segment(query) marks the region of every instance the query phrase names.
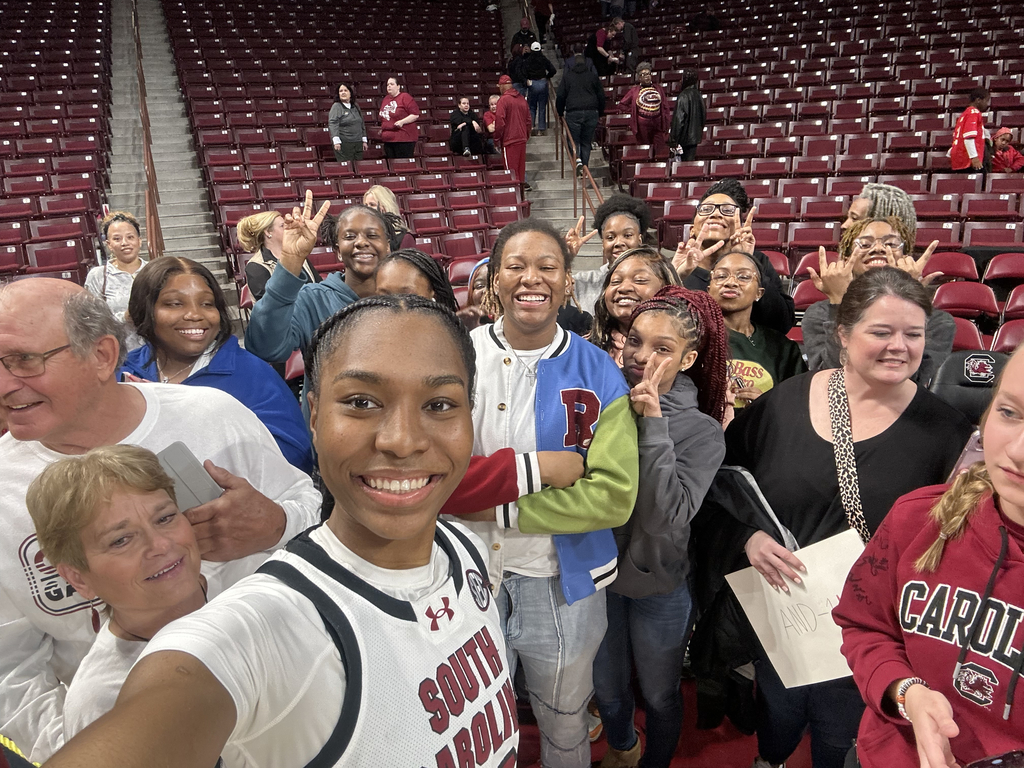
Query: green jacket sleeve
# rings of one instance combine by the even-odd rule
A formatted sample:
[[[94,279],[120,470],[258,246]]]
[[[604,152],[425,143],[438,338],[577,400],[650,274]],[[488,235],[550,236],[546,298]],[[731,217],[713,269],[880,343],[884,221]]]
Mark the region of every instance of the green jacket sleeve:
[[[586,473],[582,479],[565,489],[548,488],[520,498],[518,502],[518,527],[521,532],[550,534],[577,533],[613,528],[624,524],[631,515],[637,497],[639,468],[637,428],[627,393],[609,404],[602,413],[586,458]]]

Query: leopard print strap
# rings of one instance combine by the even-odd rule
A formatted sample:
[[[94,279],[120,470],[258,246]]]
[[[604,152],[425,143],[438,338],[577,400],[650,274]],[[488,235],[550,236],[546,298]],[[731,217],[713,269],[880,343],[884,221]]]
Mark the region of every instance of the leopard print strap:
[[[839,368],[830,375],[828,382],[828,403],[834,453],[842,503],[850,527],[856,530],[865,543],[870,539],[871,535],[864,517],[861,501],[853,441],[849,403],[845,383],[844,369]]]

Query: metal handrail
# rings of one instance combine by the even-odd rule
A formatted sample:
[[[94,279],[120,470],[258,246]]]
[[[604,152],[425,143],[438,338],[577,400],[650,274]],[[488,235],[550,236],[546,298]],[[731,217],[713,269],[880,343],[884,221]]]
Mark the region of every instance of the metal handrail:
[[[160,198],[154,161],[152,151],[152,138],[150,118],[148,112],[146,86],[142,62],[143,56],[139,27],[138,0],[132,0],[132,20],[137,60],[136,65],[139,95],[139,113],[142,125],[143,139],[143,157],[146,180],[145,205],[146,236],[148,253],[151,259],[161,257],[164,252],[164,244],[158,211],[158,205]]]
[[[581,215],[581,210],[584,218],[584,230],[586,222],[587,208],[592,213],[596,213],[596,207],[604,202],[604,198],[593,177],[588,167],[584,166],[582,176],[578,176],[573,172],[572,177],[573,183],[574,219]],[[562,145],[561,178],[565,178],[565,158],[569,158],[571,166],[574,170],[577,155],[576,148],[567,124],[563,117],[558,117],[560,141]],[[591,192],[597,201],[596,206],[591,198]]]

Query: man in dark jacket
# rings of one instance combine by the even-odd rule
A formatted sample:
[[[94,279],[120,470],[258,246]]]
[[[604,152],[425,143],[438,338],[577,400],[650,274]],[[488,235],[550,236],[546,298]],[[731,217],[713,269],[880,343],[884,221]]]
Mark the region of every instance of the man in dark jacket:
[[[557,92],[556,107],[559,115],[564,117],[576,148],[576,175],[582,175],[583,167],[589,164],[591,146],[600,116],[604,114],[605,106],[605,96],[599,77],[582,54],[582,46],[576,44],[573,48],[574,60],[573,65],[565,69]]]
[[[451,135],[449,142],[450,149],[454,154],[471,155],[480,155],[483,151],[483,129],[480,117],[470,109],[470,103],[468,97],[460,97],[457,109],[452,112],[450,118]]]
[[[528,85],[528,102],[533,126],[536,131],[542,135],[546,134],[547,120],[547,110],[549,79],[555,75],[557,70],[548,58],[542,52],[540,43],[535,41],[524,58],[524,68]]]
[[[683,73],[680,92],[677,99],[676,107],[669,133],[670,146],[679,154],[681,160],[695,160],[697,147],[702,139],[706,115],[706,109],[698,85],[697,70],[687,68]]]
[[[523,184],[525,189],[530,189],[525,176],[526,152],[526,143],[529,139],[531,128],[531,121],[529,108],[524,97],[514,88],[510,76],[504,75],[499,79],[498,87],[501,94],[496,111],[494,135],[496,142],[500,142],[507,169],[515,173],[518,182]]]
[[[510,44],[510,53],[518,45],[523,51],[528,50],[530,46],[537,38],[531,29],[530,20],[526,17],[522,17],[520,29],[513,35]]]

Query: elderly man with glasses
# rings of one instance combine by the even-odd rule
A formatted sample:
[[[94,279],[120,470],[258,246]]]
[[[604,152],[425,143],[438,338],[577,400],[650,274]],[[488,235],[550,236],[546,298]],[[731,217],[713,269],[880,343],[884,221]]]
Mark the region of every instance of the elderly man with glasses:
[[[100,623],[95,604],[80,595],[54,571],[39,548],[25,502],[27,486],[49,464],[64,456],[82,454],[94,447],[123,443],[138,445],[157,452],[180,440],[190,449],[224,491],[219,498],[188,510],[204,560],[203,571],[211,574],[224,562],[277,548],[319,520],[320,497],[309,477],[288,464],[268,431],[251,412],[232,397],[217,390],[150,383],[138,385],[117,383],[116,374],[123,360],[125,330],[102,301],[70,282],[40,278],[13,283],[0,289],[0,414],[10,431],[0,439],[0,671],[0,733],[15,742],[34,762],[46,760],[63,742],[62,713],[65,688],[95,638]]]

